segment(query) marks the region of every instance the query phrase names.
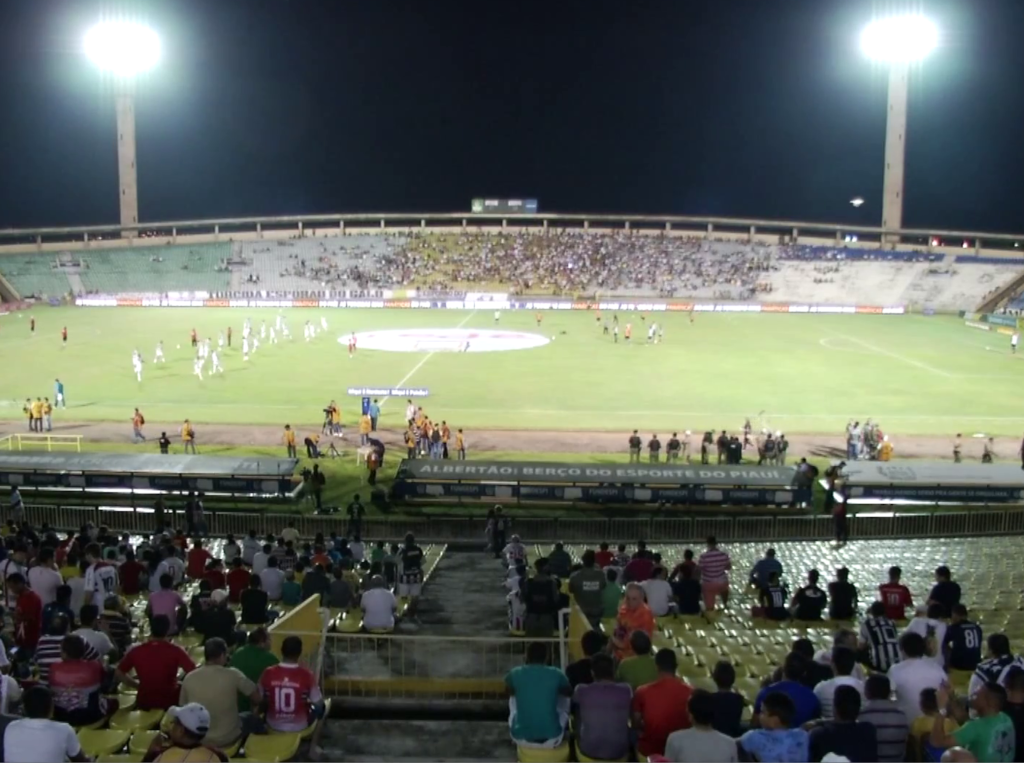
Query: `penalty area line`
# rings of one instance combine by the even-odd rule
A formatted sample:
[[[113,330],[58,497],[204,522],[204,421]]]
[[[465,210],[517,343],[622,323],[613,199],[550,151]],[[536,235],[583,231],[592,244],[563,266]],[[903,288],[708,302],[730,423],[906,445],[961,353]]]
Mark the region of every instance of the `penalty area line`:
[[[417,371],[425,365],[438,351],[431,351],[413,367],[414,368],[393,387],[395,388],[401,388],[415,375]],[[456,325],[455,329],[460,329],[474,316],[477,311],[473,310],[470,314],[465,317]],[[380,404],[382,409],[391,396],[385,396]]]

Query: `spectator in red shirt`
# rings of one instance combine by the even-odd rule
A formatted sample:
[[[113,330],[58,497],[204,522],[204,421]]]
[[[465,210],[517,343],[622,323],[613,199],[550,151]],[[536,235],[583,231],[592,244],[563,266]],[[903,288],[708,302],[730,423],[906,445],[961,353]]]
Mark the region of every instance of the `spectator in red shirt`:
[[[632,703],[633,728],[640,732],[637,746],[638,752],[646,757],[663,754],[668,736],[673,732],[691,727],[688,705],[692,692],[692,688],[676,676],[677,658],[673,649],[660,649],[655,656],[655,663],[659,671],[659,680],[639,687],[635,692]]]
[[[104,667],[99,661],[85,659],[87,644],[79,635],[66,635],[61,644],[61,661],[54,663],[49,669],[49,683],[54,699],[54,719],[75,726],[89,725],[99,721],[109,713],[116,710],[117,703],[108,701],[102,694],[104,679]]]
[[[603,569],[611,565],[614,559],[614,554],[610,551],[608,542],[602,542],[599,547],[599,551],[595,552],[595,560],[596,564],[599,568]]]
[[[212,559],[207,562],[206,570],[202,579],[210,583],[211,590],[216,590],[227,589],[226,577],[223,571],[223,563],[218,559]]]
[[[244,590],[248,588],[250,580],[250,573],[244,566],[244,560],[240,557],[236,557],[232,563],[232,568],[226,577],[226,583],[229,594],[229,602],[236,604],[240,603],[241,595]]]
[[[127,550],[125,554],[125,561],[119,566],[119,575],[122,594],[128,596],[137,595],[141,592],[142,586],[142,575],[147,571],[146,566],[136,560],[135,552],[131,550]]]
[[[638,550],[632,559],[625,567],[623,571],[623,583],[638,582],[643,582],[650,578],[655,564],[653,559],[646,547],[645,542],[641,541],[638,544]]]
[[[205,550],[202,545],[202,540],[197,538],[194,541],[193,549],[188,552],[187,559],[187,573],[190,578],[198,581],[203,578],[206,568],[207,562],[212,556],[209,551]]]
[[[151,640],[131,648],[116,668],[116,678],[126,685],[138,688],[137,707],[141,709],[166,709],[178,703],[180,688],[178,681],[178,671],[190,672],[197,667],[187,653],[180,647],[169,642],[170,620],[164,614],[153,617],[151,624]],[[134,678],[129,675],[132,670],[136,673]]]
[[[39,595],[29,588],[24,576],[20,573],[15,572],[8,575],[6,581],[9,592],[16,598],[16,604],[14,617],[16,642],[20,649],[30,652],[34,650],[42,633],[43,613],[43,605]]]
[[[905,620],[906,609],[915,606],[909,589],[900,582],[902,571],[900,567],[894,566],[889,569],[889,582],[879,585],[880,599],[884,606],[886,617],[893,620]]]

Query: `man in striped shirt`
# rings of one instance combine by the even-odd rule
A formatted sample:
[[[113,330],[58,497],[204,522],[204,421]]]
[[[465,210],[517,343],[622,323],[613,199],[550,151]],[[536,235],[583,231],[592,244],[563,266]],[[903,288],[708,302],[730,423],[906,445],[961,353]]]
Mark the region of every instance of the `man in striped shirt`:
[[[728,572],[732,567],[729,555],[718,548],[717,539],[711,535],[707,539],[707,549],[701,555],[698,561],[704,602],[706,611],[714,611],[717,597],[721,596],[723,606],[728,605],[729,591],[729,585]]]
[[[885,605],[877,600],[869,609],[869,615],[860,626],[860,647],[868,653],[870,667],[879,672],[887,672],[892,666],[900,661],[900,654],[896,627],[892,620],[885,615]]]
[[[909,731],[909,724],[905,714],[896,703],[890,700],[891,688],[888,676],[873,673],[864,684],[864,696],[867,703],[862,707],[857,720],[875,725],[877,738],[878,761],[899,763],[905,761]]]
[[[987,682],[999,682],[1005,684],[1005,678],[1010,667],[1015,665],[1024,667],[1024,658],[1015,658],[1011,651],[1010,644],[1006,635],[1001,633],[992,633],[987,639],[988,657],[978,664],[970,680],[968,690],[968,697],[972,698]]]

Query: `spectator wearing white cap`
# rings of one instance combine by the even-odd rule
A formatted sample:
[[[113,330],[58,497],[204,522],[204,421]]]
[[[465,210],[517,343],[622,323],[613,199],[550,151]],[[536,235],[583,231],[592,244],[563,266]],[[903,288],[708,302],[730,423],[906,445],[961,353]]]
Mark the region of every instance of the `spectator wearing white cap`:
[[[204,744],[203,740],[210,730],[211,718],[209,711],[200,703],[190,703],[183,706],[173,706],[167,711],[173,721],[168,734],[159,733],[153,740],[144,758],[148,762],[228,762],[227,756],[217,748]]]

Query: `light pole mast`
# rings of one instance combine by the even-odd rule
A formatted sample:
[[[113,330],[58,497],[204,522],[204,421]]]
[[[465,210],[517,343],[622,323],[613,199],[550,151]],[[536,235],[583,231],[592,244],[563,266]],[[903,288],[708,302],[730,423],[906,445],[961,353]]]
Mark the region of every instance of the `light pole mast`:
[[[129,238],[135,235],[139,226],[136,139],[135,100],[136,87],[139,76],[152,69],[159,62],[161,48],[159,39],[153,30],[141,24],[128,21],[105,21],[90,29],[85,37],[84,47],[87,57],[103,72],[113,78],[116,117],[120,223],[122,237]]]
[[[119,84],[115,98],[117,129],[118,174],[120,198],[120,221],[123,237],[130,236],[138,225],[138,194],[136,156],[136,139],[134,82],[125,82]]]
[[[888,84],[881,226],[886,230],[897,231],[903,226],[903,209],[909,80],[911,65],[924,59],[938,44],[938,31],[933,23],[921,16],[907,15],[875,20],[861,34],[861,48],[869,58],[888,66]],[[884,241],[899,242],[899,234],[884,235]]]

